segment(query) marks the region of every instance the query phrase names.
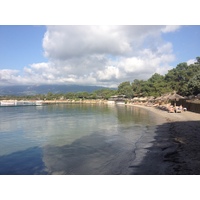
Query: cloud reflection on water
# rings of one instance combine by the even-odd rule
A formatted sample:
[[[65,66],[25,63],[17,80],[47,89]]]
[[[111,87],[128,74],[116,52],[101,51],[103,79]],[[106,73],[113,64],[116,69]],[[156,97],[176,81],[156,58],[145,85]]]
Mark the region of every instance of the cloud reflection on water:
[[[38,110],[33,107],[29,108],[20,108],[11,112],[7,116],[16,120],[10,121],[4,119],[1,129],[0,137],[4,136],[1,141],[2,145],[7,140],[4,151],[0,159],[1,166],[0,170],[0,174],[4,173],[17,174],[59,174],[130,174],[129,165],[134,156],[133,151],[135,147],[135,143],[148,128],[148,126],[154,126],[154,121],[149,112],[145,110],[133,107],[129,108],[119,107],[75,105],[67,106],[48,106]],[[11,147],[15,143],[16,148]],[[9,137],[9,133],[12,138]]]

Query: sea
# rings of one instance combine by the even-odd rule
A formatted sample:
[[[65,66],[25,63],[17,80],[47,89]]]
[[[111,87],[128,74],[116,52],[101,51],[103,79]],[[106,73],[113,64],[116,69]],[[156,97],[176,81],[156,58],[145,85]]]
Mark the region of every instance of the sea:
[[[134,166],[141,163],[148,151],[147,147],[151,145],[154,139],[156,128],[156,119],[150,111],[138,107],[121,105],[93,104],[56,104],[54,105],[32,106],[10,106],[0,107],[0,175],[125,175],[134,174]],[[140,142],[143,137],[142,144]]]

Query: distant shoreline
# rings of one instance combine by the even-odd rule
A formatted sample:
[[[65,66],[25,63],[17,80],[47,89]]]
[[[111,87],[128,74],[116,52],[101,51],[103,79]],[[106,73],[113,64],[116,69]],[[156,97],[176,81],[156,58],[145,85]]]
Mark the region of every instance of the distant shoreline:
[[[86,103],[84,104],[106,104],[107,102],[107,100],[96,99],[95,101],[95,99],[87,100],[74,100],[70,99],[68,100],[45,100],[44,99],[43,104],[69,104],[73,103],[75,104],[77,103],[82,104]]]

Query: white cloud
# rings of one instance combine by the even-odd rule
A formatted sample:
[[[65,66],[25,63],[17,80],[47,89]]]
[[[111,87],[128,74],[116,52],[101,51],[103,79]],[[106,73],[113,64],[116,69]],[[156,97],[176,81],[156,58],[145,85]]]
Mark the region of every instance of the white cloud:
[[[170,67],[169,63],[173,61],[175,57],[173,54],[173,47],[171,43],[162,41],[162,33],[165,33],[177,30],[180,27],[174,26],[48,26],[43,41],[44,54],[48,59],[48,63],[35,63],[28,66],[24,67],[23,75],[20,76],[16,71],[10,71],[0,72],[1,81],[6,80],[11,80],[20,83],[29,84],[33,83],[42,84],[46,83],[53,84],[78,84],[91,85],[116,86],[123,81],[131,81],[137,78],[142,79],[148,79],[154,72],[166,73]]]
[[[169,26],[165,26],[162,30],[163,33],[173,32],[179,30],[181,26],[177,25],[167,25]]]
[[[191,59],[187,61],[187,63],[188,65],[193,64],[196,62],[196,59]]]
[[[19,75],[19,71],[17,70],[3,69],[4,70],[0,70],[0,85],[3,85],[16,83],[20,76]]]
[[[122,33],[120,34],[118,27],[114,26],[49,26],[43,40],[43,45],[45,52],[45,56],[55,59],[64,60],[75,57],[81,57],[87,55],[95,54],[99,55],[104,54],[121,54],[129,52],[131,49],[129,42],[126,37],[124,37]]]
[[[120,76],[119,69],[117,67],[111,66],[106,66],[104,70],[97,71],[97,76],[98,80],[103,81],[115,80],[119,78]]]

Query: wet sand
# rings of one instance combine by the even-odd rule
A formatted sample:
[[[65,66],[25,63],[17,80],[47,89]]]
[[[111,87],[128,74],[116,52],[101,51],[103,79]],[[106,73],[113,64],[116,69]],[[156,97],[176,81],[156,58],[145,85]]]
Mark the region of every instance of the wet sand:
[[[138,152],[146,150],[145,156],[140,161],[134,160],[129,168],[132,168],[132,174],[149,175],[200,175],[200,114],[187,111],[180,113],[169,113],[166,111],[161,110],[155,107],[149,107],[138,105],[129,105],[132,106],[136,106],[151,111],[157,119],[157,129],[156,127],[154,138],[149,139],[150,146],[146,148],[141,144],[147,144],[148,135],[144,135],[143,139],[139,142],[138,147]]]

